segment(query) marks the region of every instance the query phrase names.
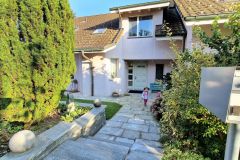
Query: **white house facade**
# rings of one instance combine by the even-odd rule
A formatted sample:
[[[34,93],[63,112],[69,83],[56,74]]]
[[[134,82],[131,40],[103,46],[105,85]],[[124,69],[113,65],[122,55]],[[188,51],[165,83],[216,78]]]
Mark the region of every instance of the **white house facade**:
[[[123,94],[133,90],[143,90],[144,87],[148,87],[157,80],[162,79],[164,75],[171,72],[172,68],[172,62],[176,58],[171,48],[172,41],[179,50],[191,49],[196,39],[193,35],[192,31],[194,25],[201,25],[207,29],[209,28],[214,17],[209,20],[192,18],[189,22],[184,10],[180,4],[182,0],[174,1],[162,0],[153,2],[110,8],[111,13],[100,15],[76,18],[75,22],[76,42],[75,56],[77,68],[77,72],[74,76],[77,82],[77,89],[83,96],[110,96],[113,92],[117,92]],[[166,28],[164,24],[170,28],[169,35]],[[219,23],[227,21],[223,17]]]

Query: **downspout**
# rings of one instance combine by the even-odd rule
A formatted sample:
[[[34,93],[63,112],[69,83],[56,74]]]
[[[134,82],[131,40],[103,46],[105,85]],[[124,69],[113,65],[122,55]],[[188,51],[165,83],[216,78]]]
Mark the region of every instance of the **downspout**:
[[[89,62],[90,67],[90,71],[91,81],[91,96],[94,96],[94,80],[93,69],[94,69],[92,60],[88,57],[86,56],[83,50],[81,52],[83,57],[89,61],[90,63]]]
[[[185,48],[186,42],[186,37],[188,36],[184,35],[183,38],[183,45],[182,43],[183,46],[182,51],[185,52],[185,50],[186,46]]]

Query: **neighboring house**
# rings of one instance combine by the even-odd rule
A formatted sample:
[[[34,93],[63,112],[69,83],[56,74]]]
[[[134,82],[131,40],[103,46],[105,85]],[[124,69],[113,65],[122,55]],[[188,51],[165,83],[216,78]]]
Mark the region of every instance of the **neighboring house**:
[[[158,79],[162,79],[165,74],[171,72],[171,62],[176,58],[171,48],[170,43],[172,38],[178,48],[182,50],[192,48],[193,44],[197,41],[193,34],[193,25],[199,25],[208,32],[211,24],[217,15],[221,18],[218,23],[223,23],[227,21],[226,17],[233,12],[227,8],[235,2],[227,2],[220,0],[210,0],[206,1],[192,0],[176,0],[174,1],[164,0],[158,1],[118,7],[109,9],[112,13],[92,16],[75,18],[75,28],[76,40],[75,55],[77,67],[77,71],[74,77],[78,82],[78,89],[82,95],[87,96],[93,95],[98,96],[109,96],[113,92],[126,93],[130,90],[140,90],[154,82]],[[165,24],[171,29],[171,39],[166,31]]]

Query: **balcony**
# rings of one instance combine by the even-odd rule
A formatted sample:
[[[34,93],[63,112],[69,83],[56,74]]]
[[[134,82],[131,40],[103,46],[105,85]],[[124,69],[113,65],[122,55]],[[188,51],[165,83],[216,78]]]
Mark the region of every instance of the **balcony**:
[[[163,13],[163,20],[164,24],[160,25],[156,25],[155,32],[155,37],[159,38],[160,39],[164,39],[168,37],[168,38],[170,37],[174,39],[181,38],[185,37],[187,34],[187,32],[183,23],[180,16],[175,8],[168,8],[170,9],[165,9]]]

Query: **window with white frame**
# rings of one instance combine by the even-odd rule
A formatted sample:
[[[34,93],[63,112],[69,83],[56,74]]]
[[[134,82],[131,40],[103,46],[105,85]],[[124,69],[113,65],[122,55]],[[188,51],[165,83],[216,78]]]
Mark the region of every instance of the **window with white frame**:
[[[111,78],[116,78],[118,75],[118,69],[119,63],[118,59],[111,59]]]
[[[152,36],[153,34],[153,27],[152,16],[140,16],[138,17],[130,17],[129,20],[129,37],[145,37]]]

